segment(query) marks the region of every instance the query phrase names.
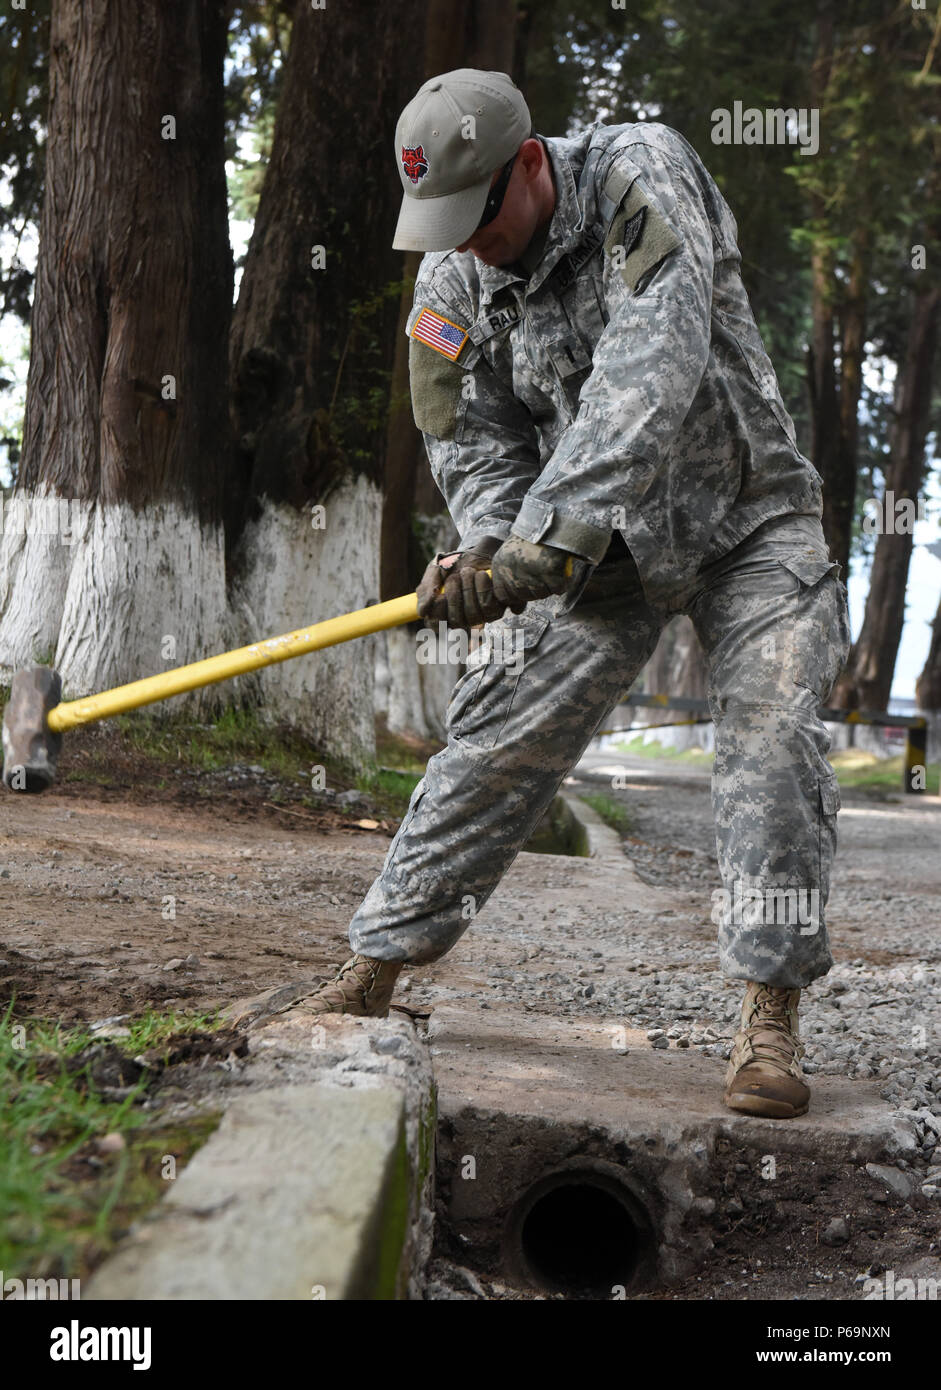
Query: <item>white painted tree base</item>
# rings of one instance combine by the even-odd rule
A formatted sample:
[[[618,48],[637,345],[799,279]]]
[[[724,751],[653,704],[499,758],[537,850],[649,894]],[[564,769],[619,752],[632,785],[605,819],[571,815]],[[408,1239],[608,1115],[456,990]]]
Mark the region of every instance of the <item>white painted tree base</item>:
[[[37,660],[52,661],[61,674],[66,698],[94,693],[226,650],[233,628],[227,615],[222,527],[206,527],[176,504],[159,504],[136,512],[126,503],[83,507],[69,545],[56,536],[5,534],[0,549],[0,669],[7,680],[15,669]],[[217,687],[165,703],[205,711],[221,703]]]
[[[381,493],[361,477],[346,484],[325,503],[325,527],[311,527],[311,512],[269,502],[245,531],[238,556],[240,579],[227,601],[223,528],[202,526],[176,504],[165,504],[135,512],[126,504],[86,506],[68,545],[57,535],[4,533],[0,541],[0,678],[9,681],[16,669],[39,660],[53,662],[62,675],[66,699],[93,693],[367,606],[377,600]],[[357,763],[375,756],[374,682],[377,637],[369,637],[312,654],[151,707],[156,712],[185,708],[204,716],[233,701],[260,705],[264,717],[303,729],[321,751]],[[455,673],[434,668],[428,685],[445,687],[442,710]],[[412,642],[411,675],[421,685]]]
[[[227,615],[223,532],[221,526],[204,526],[175,503],[163,503],[136,512],[126,504],[98,504],[90,516],[82,544],[76,545],[65,598],[55,662],[67,693],[78,694],[110,687],[214,655],[229,647],[232,628]],[[190,709],[207,712],[232,697],[213,687],[162,704],[166,711],[184,704]]]
[[[8,685],[16,669],[38,662],[50,663],[57,647],[65,598],[74,551],[80,543],[80,534],[71,538],[72,544],[65,544],[58,534],[50,535],[16,529],[11,507],[8,501],[4,506],[2,535],[0,539],[0,679]],[[51,496],[45,486],[25,500],[25,512],[36,502],[41,503]]]
[[[242,643],[290,631],[367,606],[378,599],[378,555],[381,497],[376,487],[361,477],[344,484],[326,501],[324,529],[313,529],[311,513],[266,500],[260,517],[247,525],[240,547],[236,607],[249,629],[239,636]],[[369,636],[261,670],[258,676],[265,716],[274,721],[284,720],[303,730],[323,752],[357,763],[375,756],[374,687],[376,637]]]
[[[393,733],[416,735],[428,739],[445,739],[445,719],[448,701],[459,671],[458,666],[442,664],[421,664],[417,661],[415,634],[411,628],[389,630],[386,634],[382,664],[385,678],[382,703],[377,703],[377,709],[386,713],[388,730]]]

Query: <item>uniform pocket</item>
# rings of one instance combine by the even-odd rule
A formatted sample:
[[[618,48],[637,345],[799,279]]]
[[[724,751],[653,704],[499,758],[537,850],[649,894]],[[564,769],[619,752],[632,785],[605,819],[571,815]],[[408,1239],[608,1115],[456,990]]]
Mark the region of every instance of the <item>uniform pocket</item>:
[[[818,820],[818,886],[821,906],[825,903],[829,895],[831,869],[837,846],[837,818],[841,805],[840,789],[835,772],[829,766],[820,778],[819,787],[820,809]]]
[[[519,615],[509,614],[499,622],[487,624],[488,645],[477,652],[480,670],[469,670],[455,688],[448,714],[447,726],[450,737],[477,748],[492,749],[498,742],[508,719],[522,674],[549,625],[549,616],[530,607]]]
[[[814,587],[828,574],[839,571],[839,564],[830,560],[829,556],[820,555],[809,552],[796,554],[792,553],[779,557],[779,563],[792,574],[796,576],[804,586]]]
[[[833,775],[822,780],[820,784],[820,799],[822,812],[826,816],[836,816],[841,808],[841,798],[839,785],[835,773]]]
[[[821,703],[826,701],[846,661],[850,644],[850,634],[845,589],[838,579],[840,566],[825,555],[800,551],[779,557],[779,564],[798,581],[791,651],[794,684],[813,692]]]
[[[484,668],[478,669],[467,669],[453,687],[447,711],[446,719],[448,731],[458,734],[465,713],[474,700],[477,689],[484,675]]]

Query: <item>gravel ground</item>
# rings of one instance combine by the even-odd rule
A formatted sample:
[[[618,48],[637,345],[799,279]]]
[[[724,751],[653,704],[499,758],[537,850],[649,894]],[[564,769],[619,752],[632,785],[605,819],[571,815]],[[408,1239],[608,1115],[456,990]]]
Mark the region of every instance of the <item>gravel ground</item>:
[[[836,967],[801,995],[801,1028],[806,1047],[805,1072],[885,1079],[880,1094],[916,1125],[926,1161],[931,1158],[941,1133],[941,1072],[938,1065],[941,1026],[941,797],[873,797],[844,790],[839,826],[840,841],[827,917]],[[709,942],[691,951],[685,934],[665,915],[660,959],[637,964],[636,978],[612,989],[611,1004],[630,1010],[635,1023],[648,1023],[655,1043],[662,1037],[726,1058],[740,1000],[730,999],[724,1013],[725,1027],[702,1028],[695,1023],[715,998],[714,985],[703,978],[703,968],[715,970],[714,928],[709,917],[712,891],[721,886],[715,860],[708,769],[606,753],[589,755],[568,790],[601,790],[624,806],[632,821],[623,843],[639,877],[649,884],[686,894],[691,899],[690,923],[700,929]],[[630,786],[616,790],[611,783],[616,771],[628,774]],[[941,1179],[941,1167],[925,1175],[932,1187]]]
[[[632,823],[621,839],[639,879],[661,892],[634,903],[627,883],[622,902],[601,906],[593,900],[588,918],[567,906],[544,906],[566,886],[565,859],[547,859],[537,925],[526,908],[527,891],[513,891],[516,914],[503,905],[499,888],[475,928],[446,959],[402,980],[406,996],[419,1003],[484,1001],[562,1016],[598,1016],[645,1030],[652,1047],[691,1047],[717,1059],[727,1059],[740,1012],[743,988],[719,972],[711,894],[720,884],[715,857],[708,768],[604,752],[589,754],[563,789],[570,795],[602,792],[623,805]],[[878,799],[845,791],[840,819],[840,846],[827,917],[835,967],[802,995],[800,1013],[805,1072],[883,1080],[879,1093],[916,1128],[921,1152],[912,1164],[925,1195],[941,1197],[941,1072],[938,1062],[941,1033],[941,871],[941,797]],[[478,967],[474,979],[453,979],[459,960]],[[611,787],[616,773],[627,786]],[[625,934],[636,949],[624,948]]]

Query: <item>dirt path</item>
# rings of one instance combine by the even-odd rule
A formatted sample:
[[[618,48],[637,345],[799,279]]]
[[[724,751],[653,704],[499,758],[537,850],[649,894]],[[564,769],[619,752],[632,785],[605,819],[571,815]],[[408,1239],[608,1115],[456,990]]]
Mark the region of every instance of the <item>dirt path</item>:
[[[202,1010],[291,979],[318,979],[348,955],[347,923],[385,857],[391,832],[352,829],[355,814],[327,810],[317,818],[268,808],[263,787],[254,797],[222,788],[203,800],[131,798],[71,787],[35,798],[5,796],[0,856],[0,998],[16,997],[15,1012],[76,1022],[158,1006]],[[642,883],[627,869],[617,902],[608,890],[560,910],[558,890],[569,881],[571,860],[523,853],[470,932],[443,961],[411,972],[411,987],[421,999],[470,998],[475,991],[545,1012],[610,1011],[640,1026],[657,1017],[656,989],[631,990],[639,979],[666,986],[672,973],[692,966],[698,977],[694,1012],[723,1035],[729,1014],[725,984],[716,968],[710,892],[717,884],[707,772],[687,765],[602,754],[590,755],[566,790],[604,790],[626,805],[633,822],[624,842]],[[834,951],[839,967],[888,973],[935,966],[941,959],[941,798],[925,796],[890,803],[844,794],[840,850],[829,914]],[[609,781],[615,770],[627,773],[627,786],[612,792]]]
[[[346,930],[349,918],[389,845],[386,835],[343,829],[348,816],[312,825],[278,811],[228,809],[223,801],[191,810],[165,803],[103,802],[90,795],[48,793],[40,798],[6,798],[0,874],[0,990],[4,999],[16,994],[16,1012],[77,1022],[154,1007],[200,1011],[285,978],[317,977],[348,954]]]
[[[891,958],[940,960],[941,952],[941,797],[873,794],[842,789],[838,855],[834,869],[828,923],[838,961],[860,955],[878,965],[891,965]],[[584,760],[570,786],[572,790],[602,790],[626,808],[633,825],[624,838],[626,849],[644,882],[692,895],[691,906],[709,912],[709,893],[720,884],[716,866],[709,769],[689,763],[592,751]],[[628,785],[612,788],[614,774],[622,774]]]
[[[392,831],[353,829],[363,810],[281,811],[266,805],[271,789],[228,788],[223,778],[211,797],[138,792],[131,797],[73,785],[37,798],[5,796],[0,856],[0,1000],[15,996],[15,1014],[74,1022],[173,1008],[196,1013],[292,980],[318,981],[348,955],[348,921],[382,863]],[[565,791],[601,790],[623,801],[632,818],[623,866],[593,876],[584,861],[523,853],[469,932],[441,962],[406,972],[397,995],[403,1002],[542,1016],[549,1037],[555,1018],[662,1033],[655,1046],[697,1049],[713,1063],[718,1089],[742,991],[718,972],[710,894],[717,887],[707,773],[689,765],[602,754],[589,757]],[[941,855],[941,798],[925,796],[888,801],[850,793],[841,820],[841,845],[829,920],[837,968],[804,996],[801,1024],[808,1044],[807,1070],[869,1081],[917,1128],[919,1150],[908,1166],[913,1188],[939,1183],[937,1147],[941,1099],[937,1060],[941,1035]],[[925,1194],[903,1243],[910,1258],[921,1247],[937,1263],[936,1196]],[[844,1289],[881,1249],[875,1213],[872,1243],[847,1250]],[[747,1297],[727,1274],[691,1296]],[[767,1296],[853,1296],[818,1292],[810,1270],[800,1292]],[[439,1268],[436,1297],[462,1296]],[[611,789],[615,770],[628,785]]]

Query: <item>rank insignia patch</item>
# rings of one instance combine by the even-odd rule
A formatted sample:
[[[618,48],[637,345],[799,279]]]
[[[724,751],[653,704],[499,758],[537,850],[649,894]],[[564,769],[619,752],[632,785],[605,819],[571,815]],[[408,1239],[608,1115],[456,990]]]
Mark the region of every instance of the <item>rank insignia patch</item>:
[[[452,361],[456,360],[464,346],[468,336],[467,332],[449,320],[429,309],[423,308],[411,331],[411,337],[425,343]]]

